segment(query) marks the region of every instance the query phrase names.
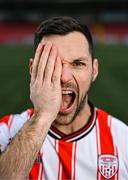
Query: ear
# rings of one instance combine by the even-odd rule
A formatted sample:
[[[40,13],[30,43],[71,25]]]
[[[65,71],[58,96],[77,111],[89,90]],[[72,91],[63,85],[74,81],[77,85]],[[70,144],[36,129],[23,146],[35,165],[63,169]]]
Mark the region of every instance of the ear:
[[[99,67],[98,59],[94,58],[93,61],[93,76],[92,81],[96,81],[94,80],[96,79],[98,75],[98,71]]]
[[[32,71],[33,59],[31,57],[29,60],[29,72],[31,76]]]

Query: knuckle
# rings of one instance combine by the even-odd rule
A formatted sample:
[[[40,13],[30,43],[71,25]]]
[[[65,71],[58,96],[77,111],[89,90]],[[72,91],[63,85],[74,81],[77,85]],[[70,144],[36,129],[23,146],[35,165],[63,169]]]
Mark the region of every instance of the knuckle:
[[[34,84],[35,89],[38,89],[40,86],[40,81],[37,79]]]
[[[58,79],[57,75],[54,75],[52,79],[53,79],[53,80],[55,83]]]

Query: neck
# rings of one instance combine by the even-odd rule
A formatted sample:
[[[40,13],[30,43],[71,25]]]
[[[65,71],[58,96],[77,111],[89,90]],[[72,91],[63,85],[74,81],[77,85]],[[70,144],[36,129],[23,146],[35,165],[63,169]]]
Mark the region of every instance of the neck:
[[[82,110],[73,121],[69,124],[60,124],[56,123],[52,125],[60,131],[67,135],[71,134],[79,130],[85,126],[88,122],[91,115],[91,109],[88,103],[87,103],[83,109]]]

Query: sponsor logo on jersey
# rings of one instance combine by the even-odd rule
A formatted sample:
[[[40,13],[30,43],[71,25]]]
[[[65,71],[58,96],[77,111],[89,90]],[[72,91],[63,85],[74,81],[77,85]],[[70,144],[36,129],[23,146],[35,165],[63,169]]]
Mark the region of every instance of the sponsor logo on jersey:
[[[43,155],[39,152],[35,161],[35,163],[43,163],[42,156]]]
[[[114,155],[108,154],[101,154],[103,155],[99,155],[98,160],[98,165],[99,171],[103,177],[107,178],[105,179],[109,179],[112,178],[115,174],[116,176],[116,174],[118,170],[119,164],[118,157]]]

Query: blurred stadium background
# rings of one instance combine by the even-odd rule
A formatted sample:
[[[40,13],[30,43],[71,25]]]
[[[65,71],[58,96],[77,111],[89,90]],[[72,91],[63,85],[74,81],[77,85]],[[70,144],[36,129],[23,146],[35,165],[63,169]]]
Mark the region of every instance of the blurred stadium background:
[[[32,106],[29,97],[29,78],[28,63],[29,58],[33,56],[34,52],[33,45],[33,34],[38,24],[44,19],[52,16],[61,15],[70,15],[78,19],[89,26],[93,35],[95,46],[95,56],[100,60],[100,73],[90,92],[90,99],[96,106],[106,110],[107,111],[128,124],[128,114],[127,110],[128,106],[128,82],[127,84],[128,76],[128,1],[122,0],[119,1],[115,0],[0,0],[0,117],[9,113],[18,113]]]

